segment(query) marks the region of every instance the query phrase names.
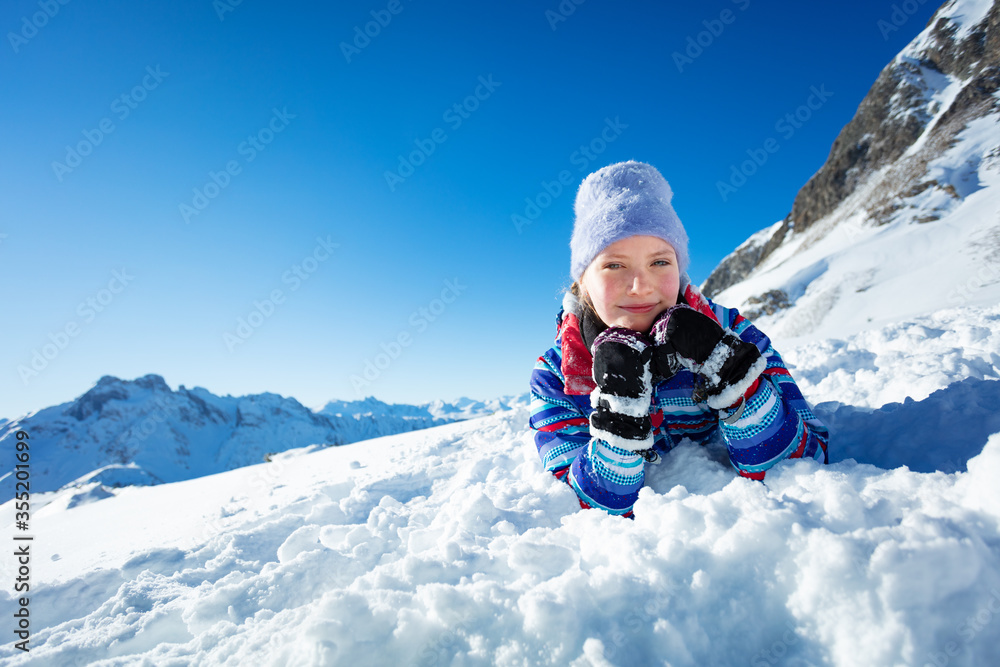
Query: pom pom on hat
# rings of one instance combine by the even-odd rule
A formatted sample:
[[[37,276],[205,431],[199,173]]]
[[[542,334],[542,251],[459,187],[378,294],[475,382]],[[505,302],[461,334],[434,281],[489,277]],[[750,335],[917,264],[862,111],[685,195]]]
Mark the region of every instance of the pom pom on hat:
[[[574,207],[576,217],[571,242],[571,276],[578,282],[587,267],[600,252],[616,241],[636,235],[647,235],[661,238],[672,246],[677,257],[679,271],[683,276],[689,264],[688,237],[683,226],[671,205],[672,190],[661,174],[651,165],[634,161],[627,161],[607,166],[587,176],[582,183],[577,194]]]

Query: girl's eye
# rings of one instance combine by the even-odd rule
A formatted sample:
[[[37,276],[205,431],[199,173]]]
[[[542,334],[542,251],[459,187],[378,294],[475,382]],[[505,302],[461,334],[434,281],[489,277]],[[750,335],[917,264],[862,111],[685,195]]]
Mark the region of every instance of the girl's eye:
[[[608,269],[614,268],[618,268],[622,266],[621,264],[617,263],[608,263],[605,268],[610,268]]]
[[[654,264],[666,266],[668,266],[672,263],[668,260],[663,259],[665,260],[657,260]]]

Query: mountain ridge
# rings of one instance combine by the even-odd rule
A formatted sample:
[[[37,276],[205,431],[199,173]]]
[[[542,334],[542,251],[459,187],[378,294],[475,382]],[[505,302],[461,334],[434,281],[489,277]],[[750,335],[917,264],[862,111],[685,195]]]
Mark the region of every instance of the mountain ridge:
[[[160,375],[150,374],[129,381],[106,374],[76,399],[10,420],[0,421],[0,447],[22,428],[30,434],[32,443],[32,492],[43,493],[71,485],[100,484],[104,495],[121,486],[179,481],[262,462],[277,453],[304,447],[328,447],[446,424],[485,415],[526,399],[522,396],[483,402],[461,399],[454,404],[438,401],[419,406],[387,404],[370,396],[362,401],[330,401],[322,411],[310,410],[293,398],[267,392],[244,396],[218,396],[201,387],[171,389]],[[11,484],[2,490],[3,501],[12,496]]]

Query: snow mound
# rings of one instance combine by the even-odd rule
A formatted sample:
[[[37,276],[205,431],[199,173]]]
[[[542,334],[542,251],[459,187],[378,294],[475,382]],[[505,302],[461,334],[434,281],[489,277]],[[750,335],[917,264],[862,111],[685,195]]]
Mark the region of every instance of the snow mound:
[[[830,466],[799,460],[780,463],[762,484],[740,478],[729,468],[723,443],[683,443],[651,468],[631,521],[580,509],[573,491],[541,469],[523,405],[487,417],[295,455],[199,479],[121,490],[116,496],[71,507],[55,500],[33,517],[32,651],[24,655],[8,642],[0,648],[4,664],[505,665],[525,664],[996,665],[1000,638],[1000,433],[997,371],[998,309],[965,308],[868,332],[844,341],[825,341],[828,351],[791,350],[807,394],[834,425]],[[10,558],[0,561],[0,576],[13,580]],[[850,385],[855,389],[843,402],[829,401]],[[10,591],[2,592],[5,608],[14,606]],[[879,401],[909,395],[902,404]]]
[[[802,391],[814,402],[837,401],[850,405],[872,408],[907,399],[922,400],[934,392],[967,378],[1000,380],[1000,305],[987,308],[970,307],[950,309],[861,332],[842,339],[830,339],[779,348]]]

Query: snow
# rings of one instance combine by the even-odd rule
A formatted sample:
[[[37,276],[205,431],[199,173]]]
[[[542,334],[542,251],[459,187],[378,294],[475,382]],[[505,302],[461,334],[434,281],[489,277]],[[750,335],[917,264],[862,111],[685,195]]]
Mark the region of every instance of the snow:
[[[780,220],[752,235],[735,249],[730,255],[723,259],[723,263],[736,252],[746,250],[753,247],[761,246],[767,243],[777,230],[785,224],[784,220]]]
[[[951,38],[955,41],[961,41],[968,37],[974,27],[978,26],[986,17],[994,0],[953,0],[941,6],[936,12],[934,21],[928,23],[927,27],[905,48],[897,58],[918,57],[923,51],[933,47],[932,33],[939,19],[945,19],[951,22],[955,31]]]
[[[921,401],[934,392],[970,378],[977,380],[1000,378],[1000,306],[994,305],[988,308],[953,308],[856,334],[845,339],[832,339],[779,348],[785,361],[792,370],[800,389],[814,401],[836,400],[848,405],[871,408],[911,399]]]
[[[464,664],[826,664],[851,665],[996,664],[1000,648],[1000,484],[1000,307],[965,306],[856,334],[782,350],[807,397],[832,427],[831,466],[801,460],[779,463],[763,484],[739,478],[728,464],[723,443],[683,443],[650,468],[631,521],[580,509],[573,491],[540,468],[523,401],[493,415],[332,448],[288,451],[265,463],[175,483],[122,488],[116,496],[70,508],[56,497],[32,516],[32,651],[25,655],[8,642],[0,650],[4,664],[256,664]],[[5,534],[13,534],[12,502],[2,507]],[[13,580],[12,559],[0,560],[0,578]],[[4,610],[14,607],[10,591],[3,592]]]
[[[943,18],[948,17],[957,27],[957,32],[952,38],[956,41],[961,41],[979,24],[985,19],[993,3],[993,0],[963,0],[959,2],[951,2],[949,7],[942,8],[939,16]]]

